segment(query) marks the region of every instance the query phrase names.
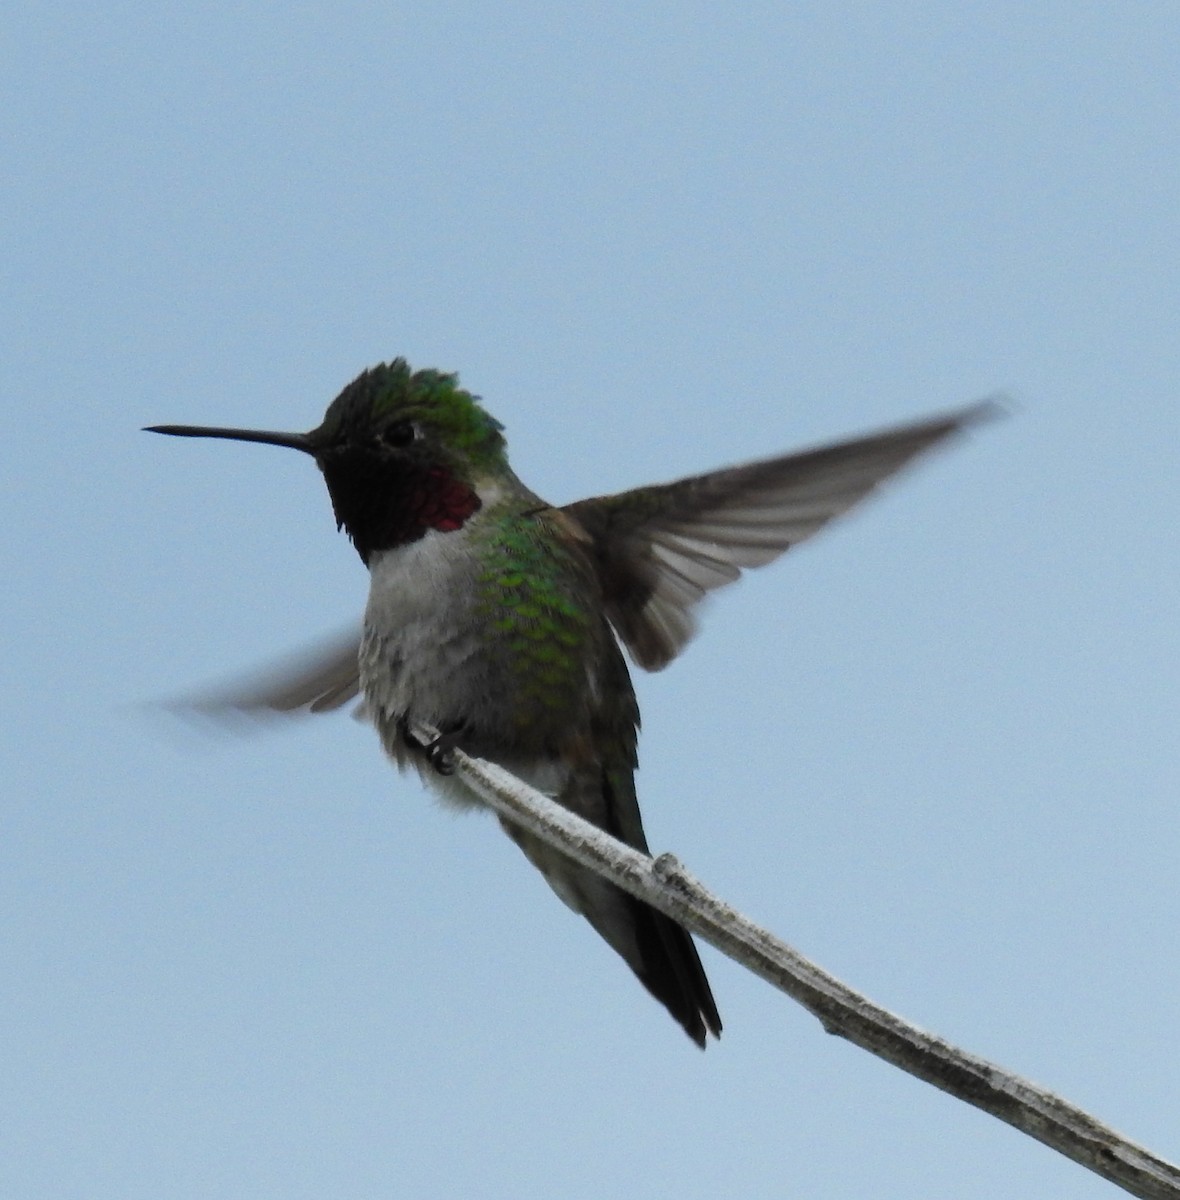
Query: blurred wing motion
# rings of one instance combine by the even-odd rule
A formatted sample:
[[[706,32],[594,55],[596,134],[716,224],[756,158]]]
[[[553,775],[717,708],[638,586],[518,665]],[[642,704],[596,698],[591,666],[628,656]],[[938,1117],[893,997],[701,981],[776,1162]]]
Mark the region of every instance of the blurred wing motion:
[[[607,616],[637,665],[659,671],[679,653],[697,630],[693,609],[707,592],[737,580],[743,569],[764,565],[852,508],[913,459],[962,430],[1003,411],[995,401],[986,400],[957,411],[831,445],[618,494],[584,500],[561,509],[586,531],[602,584]],[[203,711],[318,713],[336,710],[359,695],[358,663],[359,633],[335,639],[246,683],[197,700],[193,707]]]
[[[590,534],[604,590],[607,615],[636,663],[647,670],[659,670],[676,656],[696,631],[693,608],[707,592],[735,581],[743,569],[766,564],[857,504],[913,458],[968,426],[1000,413],[1000,407],[989,399],[960,410],[851,440],[660,485],[577,502],[564,509]]]
[[[247,715],[317,713],[336,711],[359,695],[358,657],[360,640],[358,633],[349,630],[298,654],[286,656],[280,664],[259,670],[255,675],[229,684],[223,688],[188,701],[179,707],[210,714],[239,712]]]

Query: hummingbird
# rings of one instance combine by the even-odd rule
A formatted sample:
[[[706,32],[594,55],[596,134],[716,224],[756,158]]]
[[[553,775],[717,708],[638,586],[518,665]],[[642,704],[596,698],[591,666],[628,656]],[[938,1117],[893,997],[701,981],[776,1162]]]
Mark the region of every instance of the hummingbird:
[[[360,715],[374,726],[385,751],[402,771],[413,767],[446,804],[472,810],[483,805],[448,769],[451,748],[493,761],[625,843],[649,853],[635,788],[639,710],[624,653],[642,670],[659,671],[678,655],[695,632],[698,604],[706,594],[773,560],[851,508],[907,463],[994,411],[989,400],[849,440],[656,485],[554,507],[529,489],[510,468],[503,427],[451,372],[413,369],[400,357],[365,370],[335,398],[318,426],[305,434],[172,424],[148,427],[160,434],[254,442],[294,449],[313,457],[326,482],[338,530],[345,531],[370,574],[362,631],[295,669],[225,703],[238,709],[329,712],[361,696]],[[588,921],[700,1048],[722,1032],[721,1018],[693,939],[678,923],[565,857],[519,827],[502,820],[503,828],[564,902]],[[432,742],[421,741],[412,730],[422,723],[440,732]]]

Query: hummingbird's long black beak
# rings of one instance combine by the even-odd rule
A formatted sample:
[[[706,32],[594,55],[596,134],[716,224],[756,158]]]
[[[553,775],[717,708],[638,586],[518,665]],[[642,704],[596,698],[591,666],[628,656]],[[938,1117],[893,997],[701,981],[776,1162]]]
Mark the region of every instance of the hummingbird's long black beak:
[[[299,450],[314,456],[315,450],[309,434],[179,425],[160,425],[149,427],[144,427],[144,431],[183,437],[217,438],[275,445]]]

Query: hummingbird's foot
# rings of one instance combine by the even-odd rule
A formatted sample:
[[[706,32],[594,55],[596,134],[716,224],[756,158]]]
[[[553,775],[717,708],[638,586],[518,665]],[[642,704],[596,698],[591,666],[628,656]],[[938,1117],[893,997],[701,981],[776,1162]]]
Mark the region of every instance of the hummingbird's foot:
[[[453,751],[457,746],[465,730],[465,725],[460,725],[441,734],[423,748],[429,764],[441,775],[448,776],[454,773]]]
[[[424,741],[411,730],[408,720],[403,717],[398,721],[399,731],[405,744],[415,750],[423,752],[429,763],[439,775],[449,775],[453,773],[454,767],[452,752],[456,747],[466,728],[465,723],[460,723],[441,733],[431,741]]]

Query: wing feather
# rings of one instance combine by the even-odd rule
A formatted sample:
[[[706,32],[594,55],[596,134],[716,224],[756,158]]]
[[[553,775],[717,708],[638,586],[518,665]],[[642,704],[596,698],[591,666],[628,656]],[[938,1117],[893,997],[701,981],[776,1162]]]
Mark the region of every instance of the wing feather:
[[[648,670],[659,670],[676,656],[696,630],[694,608],[706,593],[735,581],[744,569],[765,565],[856,505],[917,456],[999,410],[993,401],[984,401],[966,408],[835,444],[647,488],[578,502],[563,509],[584,527],[592,542],[610,619],[635,661]]]
[[[186,703],[185,707],[208,713],[237,713],[260,715],[268,712],[289,714],[330,712],[342,707],[357,697],[360,691],[358,660],[360,642],[357,632],[341,634],[283,662],[216,691]]]

